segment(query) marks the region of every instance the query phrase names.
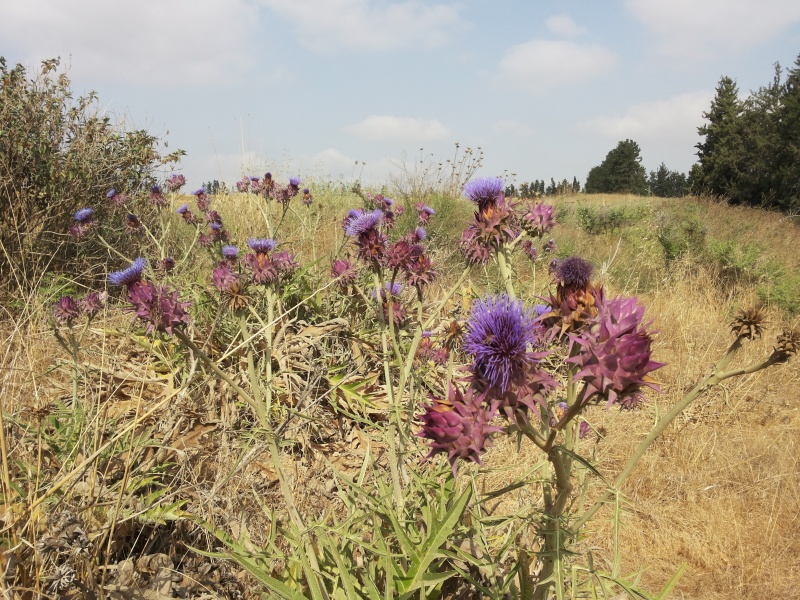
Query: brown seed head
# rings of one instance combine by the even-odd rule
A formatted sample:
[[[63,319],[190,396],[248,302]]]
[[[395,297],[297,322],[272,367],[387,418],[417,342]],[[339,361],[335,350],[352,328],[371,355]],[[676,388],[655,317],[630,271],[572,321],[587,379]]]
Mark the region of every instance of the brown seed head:
[[[774,354],[779,362],[786,362],[795,354],[800,350],[800,328],[795,327],[785,330],[778,336],[776,345],[774,348]]]
[[[738,337],[746,338],[752,340],[761,336],[766,314],[763,306],[758,305],[747,309],[741,309],[734,319],[731,324],[731,331]]]

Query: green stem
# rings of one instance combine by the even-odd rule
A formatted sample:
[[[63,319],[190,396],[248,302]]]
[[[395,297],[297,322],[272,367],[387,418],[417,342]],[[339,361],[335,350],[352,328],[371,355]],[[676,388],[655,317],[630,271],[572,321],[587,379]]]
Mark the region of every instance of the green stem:
[[[264,406],[261,396],[261,388],[259,379],[256,371],[253,347],[250,342],[251,338],[247,326],[247,322],[243,313],[239,317],[241,332],[247,348],[248,375],[250,379],[250,383],[254,401],[256,406],[256,415],[260,423],[268,422],[269,415]]]
[[[389,352],[387,334],[387,327],[383,312],[381,295],[382,287],[381,278],[378,272],[374,272],[373,277],[376,290],[376,300],[380,326],[382,350],[382,360],[388,396],[390,412],[388,441],[390,470],[393,484],[393,492],[396,509],[401,510],[403,506],[403,498],[400,480],[396,442],[396,433],[399,427],[399,407],[395,398],[395,392],[391,377],[389,361]]]
[[[497,252],[496,257],[497,255],[498,266],[505,285],[506,290],[511,300],[516,300],[516,297],[512,280],[512,275],[508,253],[508,247],[504,244]]]

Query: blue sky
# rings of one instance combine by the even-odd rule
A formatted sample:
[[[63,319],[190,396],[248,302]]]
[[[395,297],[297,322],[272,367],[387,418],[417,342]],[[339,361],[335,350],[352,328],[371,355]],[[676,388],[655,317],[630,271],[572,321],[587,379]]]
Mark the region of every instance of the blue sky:
[[[397,171],[392,163],[428,155],[441,162],[453,156],[454,144],[484,150],[482,176],[516,173],[516,180],[577,178],[583,183],[590,168],[600,163],[620,139],[632,138],[641,145],[644,165],[651,171],[664,161],[670,169],[688,171],[695,159],[696,132],[722,74],[735,78],[743,95],[771,81],[775,61],[790,67],[800,52],[800,3],[796,0],[645,0],[595,1],[465,0],[459,2],[402,0],[7,0],[0,4],[0,55],[35,68],[43,58],[61,56],[77,93],[92,89],[98,92],[102,108],[135,128],[146,128],[187,153],[180,167],[192,188],[211,179],[232,182],[244,174],[260,174],[269,169],[283,180],[292,175],[349,179],[360,172],[367,183],[378,184]]]

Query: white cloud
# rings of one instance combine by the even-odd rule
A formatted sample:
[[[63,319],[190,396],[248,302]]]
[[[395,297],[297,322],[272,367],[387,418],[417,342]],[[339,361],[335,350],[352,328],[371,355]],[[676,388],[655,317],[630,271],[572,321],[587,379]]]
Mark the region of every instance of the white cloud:
[[[460,19],[458,6],[443,4],[432,4],[418,0],[407,0],[400,2],[379,2],[368,0],[261,0],[262,3],[292,23],[300,43],[318,50],[328,50],[331,46],[355,49],[373,49],[382,50],[403,47],[439,47],[449,42],[455,33],[465,30],[469,26]]]
[[[702,113],[708,110],[713,96],[713,91],[703,91],[701,92],[681,94],[665,100],[647,102],[631,105],[624,115],[604,116],[596,117],[583,123],[583,128],[610,139],[620,140],[625,138],[658,140],[666,142],[676,142],[692,140],[691,144],[696,143],[697,129],[703,122]]]
[[[559,14],[547,18],[545,22],[546,26],[551,33],[566,37],[575,37],[586,33],[586,28],[577,24],[572,18],[565,14]]]
[[[510,47],[500,62],[498,78],[502,84],[520,88],[536,93],[546,91],[567,84],[583,83],[587,79],[598,76],[612,68],[618,59],[615,54],[603,46],[577,43],[569,41],[532,40],[528,42]]]
[[[800,21],[800,1],[791,0],[701,0],[626,0],[626,6],[644,25],[659,37],[659,49],[665,53],[694,59],[742,52],[781,33],[785,29]]]
[[[449,133],[446,127],[436,119],[424,119],[408,117],[386,116],[373,115],[358,123],[344,127],[346,131],[368,141],[422,143],[445,138]]]
[[[244,0],[142,0],[135,2],[100,0],[26,0],[0,3],[0,33],[6,52],[10,49],[32,64],[60,55],[65,63],[72,59],[71,75],[94,81],[115,80],[154,85],[215,83],[232,79],[249,65],[246,46],[248,34],[257,27],[257,11]]]
[[[529,137],[534,133],[528,124],[512,119],[503,119],[495,122],[492,126],[493,133],[500,135],[509,135],[521,138]]]

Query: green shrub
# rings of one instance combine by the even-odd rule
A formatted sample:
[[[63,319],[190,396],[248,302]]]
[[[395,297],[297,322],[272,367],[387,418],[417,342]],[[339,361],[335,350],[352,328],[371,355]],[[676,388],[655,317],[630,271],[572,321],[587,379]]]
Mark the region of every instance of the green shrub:
[[[110,188],[126,192],[141,190],[152,184],[154,171],[165,164],[177,162],[183,151],[162,155],[159,150],[159,140],[144,130],[128,131],[105,115],[94,92],[74,99],[67,74],[59,71],[59,59],[46,60],[31,79],[24,65],[9,68],[4,58],[0,56],[0,245],[0,272],[3,278],[14,276],[23,281],[44,267],[57,268],[68,256],[63,247],[64,235],[72,221],[72,212],[86,206],[94,207],[96,216],[102,218],[106,206],[96,206]]]
[[[663,249],[666,261],[672,261],[678,259],[690,253],[701,253],[705,246],[705,227],[701,219],[696,215],[677,215],[662,213],[657,218],[657,238]]]
[[[580,227],[588,233],[593,235],[605,233],[617,230],[631,223],[634,219],[634,215],[622,207],[606,208],[594,208],[586,206],[581,206],[577,208],[576,213]]]

